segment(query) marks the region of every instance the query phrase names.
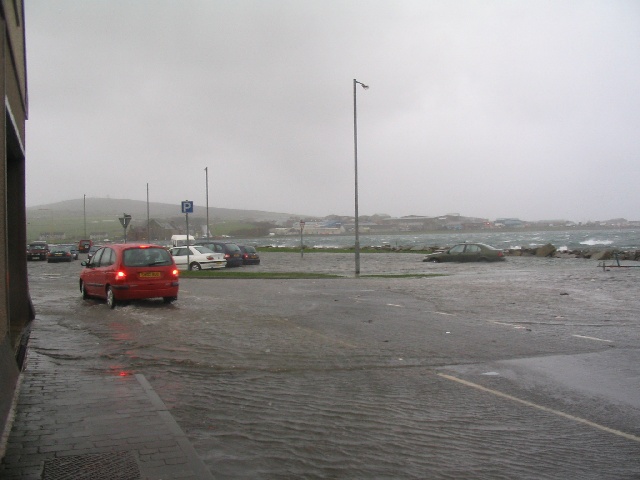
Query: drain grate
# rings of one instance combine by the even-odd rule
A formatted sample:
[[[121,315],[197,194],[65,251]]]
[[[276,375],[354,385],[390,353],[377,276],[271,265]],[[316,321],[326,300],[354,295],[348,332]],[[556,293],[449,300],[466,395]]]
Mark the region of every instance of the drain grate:
[[[60,457],[45,461],[42,480],[140,480],[140,473],[135,456],[128,452],[112,452],[103,454],[90,454]]]

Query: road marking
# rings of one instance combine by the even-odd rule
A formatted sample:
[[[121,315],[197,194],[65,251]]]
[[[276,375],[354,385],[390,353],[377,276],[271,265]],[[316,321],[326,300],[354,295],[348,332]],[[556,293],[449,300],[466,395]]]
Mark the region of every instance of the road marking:
[[[540,405],[530,402],[496,390],[490,389],[481,385],[446,374],[438,373],[437,375],[443,378],[483,391],[527,406],[533,408],[565,418],[620,437],[640,443],[640,437],[632,434],[627,433],[601,425],[591,421]]]
[[[434,312],[437,314],[449,316],[455,316],[455,314],[443,312]]]
[[[394,304],[387,304],[387,306],[402,307],[402,305]]]
[[[610,342],[608,343],[614,342],[611,340],[603,339],[595,337],[586,336],[575,334],[571,336],[573,336],[579,338],[587,339],[597,341],[606,342]]]

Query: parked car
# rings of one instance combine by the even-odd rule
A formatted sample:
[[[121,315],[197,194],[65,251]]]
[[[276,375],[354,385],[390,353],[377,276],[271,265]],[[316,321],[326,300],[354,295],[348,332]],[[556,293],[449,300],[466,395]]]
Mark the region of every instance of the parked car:
[[[89,261],[97,251],[104,247],[101,245],[91,245],[87,253],[88,255],[87,257]]]
[[[505,259],[503,251],[494,247],[480,243],[463,243],[454,246],[446,251],[429,254],[424,257],[423,262],[444,262],[448,261],[455,262],[468,262],[477,261],[481,262],[494,261],[504,261]]]
[[[47,263],[60,262],[71,262],[73,259],[73,255],[69,246],[67,245],[51,245],[49,251],[47,255]]]
[[[162,298],[165,303],[171,303],[177,299],[179,288],[179,272],[171,255],[167,250],[157,245],[116,244],[103,247],[96,251],[90,260],[82,261],[81,265],[85,266],[80,275],[79,285],[83,300],[89,297],[105,298],[110,308],[114,308],[118,302],[135,299]]]
[[[202,240],[197,242],[197,245],[205,246],[215,252],[223,254],[226,261],[226,268],[234,267],[238,267],[243,265],[242,253],[239,247],[235,243],[219,241]]]
[[[92,240],[87,239],[83,239],[78,242],[78,251],[81,253],[88,253],[90,248],[93,244]]]
[[[184,246],[180,247],[174,247],[169,250],[177,266],[181,270],[190,270],[213,269],[224,268],[227,263],[223,254],[213,252],[211,249],[203,246]]]
[[[71,253],[72,257],[73,260],[77,260],[79,255],[77,247],[75,244],[63,244],[59,246],[68,247]]]
[[[34,241],[29,244],[27,250],[27,260],[37,260],[35,259],[43,260],[47,259],[47,255],[49,251],[49,245],[44,241]]]
[[[258,253],[254,246],[238,245],[242,253],[243,265],[255,265],[260,264],[260,258]]]

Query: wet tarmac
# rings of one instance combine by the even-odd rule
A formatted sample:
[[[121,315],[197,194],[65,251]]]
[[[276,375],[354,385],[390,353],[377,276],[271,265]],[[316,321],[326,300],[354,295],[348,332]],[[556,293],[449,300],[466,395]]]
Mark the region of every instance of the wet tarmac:
[[[58,340],[37,351],[55,362],[73,362],[87,372],[143,373],[217,478],[526,478],[640,479],[640,299],[637,294],[640,269],[601,270],[595,262],[582,259],[511,258],[499,264],[427,264],[416,254],[362,254],[361,274],[443,273],[447,276],[420,278],[353,278],[353,255],[312,253],[305,254],[261,253],[262,265],[243,267],[256,271],[307,271],[345,274],[345,279],[291,280],[182,279],[179,300],[168,307],[160,301],[137,301],[110,311],[102,301],[82,301],[78,287],[79,261],[68,264],[29,263],[30,289],[38,316],[34,328]]]

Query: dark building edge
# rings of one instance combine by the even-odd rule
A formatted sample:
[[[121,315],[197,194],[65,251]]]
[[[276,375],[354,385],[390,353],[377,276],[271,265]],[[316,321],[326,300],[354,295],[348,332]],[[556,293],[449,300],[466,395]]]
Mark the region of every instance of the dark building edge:
[[[1,62],[0,88],[3,93],[4,115],[0,116],[4,133],[0,138],[0,150],[4,161],[0,163],[0,196],[2,203],[0,210],[0,273],[0,344],[0,434],[0,457],[3,449],[2,439],[6,439],[10,423],[10,414],[18,381],[26,355],[30,325],[35,315],[30,299],[28,285],[26,254],[25,124],[28,112],[24,7],[23,0],[0,0]]]

